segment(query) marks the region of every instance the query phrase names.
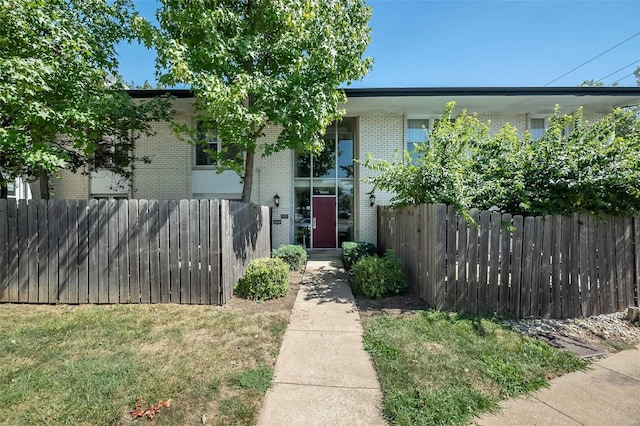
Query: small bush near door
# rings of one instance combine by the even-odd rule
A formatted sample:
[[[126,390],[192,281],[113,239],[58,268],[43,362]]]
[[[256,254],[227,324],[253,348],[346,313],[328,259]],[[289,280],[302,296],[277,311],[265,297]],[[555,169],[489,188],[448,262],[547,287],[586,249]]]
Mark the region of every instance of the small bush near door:
[[[307,260],[307,252],[302,246],[298,245],[281,245],[278,249],[274,250],[271,257],[281,259],[286,262],[291,270],[298,270],[302,268],[305,264]]]
[[[253,300],[265,300],[285,296],[288,292],[290,283],[289,278],[289,265],[279,258],[259,258],[250,262],[243,278],[239,281],[234,290],[235,293]]]
[[[356,262],[353,268],[354,276],[353,285],[353,289],[356,294],[361,294],[368,298],[377,299],[384,297],[396,295],[407,291],[407,285],[400,264],[391,251],[387,250],[384,257],[380,258],[375,256],[366,256]]]
[[[342,245],[342,258],[345,270],[351,270],[354,264],[360,259],[368,255],[372,256],[376,254],[377,250],[376,246],[374,244],[363,242],[344,242]]]

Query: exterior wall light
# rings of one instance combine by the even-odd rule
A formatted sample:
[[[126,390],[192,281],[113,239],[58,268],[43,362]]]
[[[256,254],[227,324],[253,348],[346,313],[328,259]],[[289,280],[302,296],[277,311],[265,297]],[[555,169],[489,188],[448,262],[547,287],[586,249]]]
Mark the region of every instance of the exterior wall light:
[[[279,207],[280,202],[280,198],[278,194],[276,194],[273,198],[274,203],[275,207]]]
[[[371,207],[373,207],[375,203],[376,199],[375,195],[373,194],[372,193],[369,197],[369,202]]]

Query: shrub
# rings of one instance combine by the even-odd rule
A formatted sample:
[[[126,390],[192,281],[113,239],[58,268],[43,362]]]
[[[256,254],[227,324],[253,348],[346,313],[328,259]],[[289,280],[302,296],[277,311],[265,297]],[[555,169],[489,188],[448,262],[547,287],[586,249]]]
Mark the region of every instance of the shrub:
[[[363,242],[344,242],[342,245],[342,257],[344,268],[347,270],[351,270],[353,265],[360,259],[368,255],[375,255],[377,250],[376,246],[374,244]]]
[[[274,250],[271,257],[281,259],[286,262],[291,270],[297,270],[303,267],[307,260],[307,252],[302,246],[298,245],[281,245],[278,249]]]
[[[375,256],[365,256],[353,265],[354,276],[353,289],[356,294],[361,294],[368,298],[373,298],[377,299],[388,296],[397,295],[407,290],[407,284],[404,278],[400,264],[393,254],[391,250],[387,250],[384,257],[380,258]]]
[[[234,290],[238,294],[250,299],[257,300],[266,300],[287,295],[289,288],[289,267],[284,261],[278,258],[259,258],[250,262],[243,278],[239,281]]]

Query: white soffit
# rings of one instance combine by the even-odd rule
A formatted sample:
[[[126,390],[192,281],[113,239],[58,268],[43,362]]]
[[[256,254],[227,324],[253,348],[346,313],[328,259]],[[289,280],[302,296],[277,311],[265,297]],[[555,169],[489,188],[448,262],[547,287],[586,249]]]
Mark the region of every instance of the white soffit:
[[[468,113],[509,115],[518,114],[543,114],[548,115],[553,113],[555,106],[560,105],[562,113],[572,113],[582,105],[585,113],[606,113],[617,107],[640,105],[640,96],[608,96],[544,95],[488,96],[473,95],[469,96],[448,96],[407,96],[351,97],[343,106],[349,116],[380,114],[435,115],[441,114],[446,104],[451,101],[457,102],[454,114],[458,114],[462,109],[466,109]]]

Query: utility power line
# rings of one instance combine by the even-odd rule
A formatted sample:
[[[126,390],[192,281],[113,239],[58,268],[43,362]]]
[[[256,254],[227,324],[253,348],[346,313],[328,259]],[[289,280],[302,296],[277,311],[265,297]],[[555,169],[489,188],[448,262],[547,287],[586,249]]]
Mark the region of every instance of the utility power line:
[[[635,71],[619,79],[612,83],[610,84],[614,84],[618,83],[623,80],[629,77],[634,75],[635,73]]]
[[[631,66],[639,62],[640,62],[640,59],[637,60],[615,71],[611,73],[606,76],[599,79],[596,81],[602,81],[607,78],[617,73],[622,70]]]
[[[600,57],[612,50],[634,38],[640,35],[640,31],[630,37],[615,45],[578,66],[565,73],[553,80],[549,82],[544,85],[545,87],[555,82],[578,69]]]

